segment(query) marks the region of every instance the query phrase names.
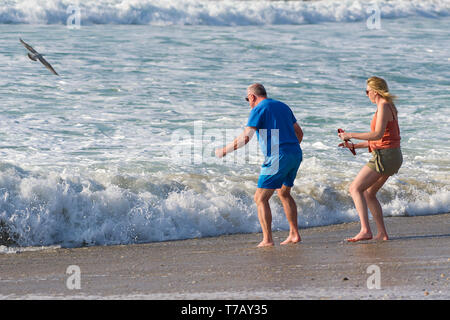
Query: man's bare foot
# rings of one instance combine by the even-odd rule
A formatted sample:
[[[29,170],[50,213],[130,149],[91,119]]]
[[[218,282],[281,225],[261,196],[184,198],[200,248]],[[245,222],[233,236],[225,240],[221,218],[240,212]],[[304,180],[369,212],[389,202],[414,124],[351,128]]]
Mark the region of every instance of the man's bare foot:
[[[374,239],[374,240],[381,241],[385,241],[389,240],[389,238],[387,234],[377,234],[377,235]]]
[[[266,241],[264,240],[260,242],[257,247],[269,247],[274,246],[274,245],[273,241]]]
[[[280,243],[281,245],[297,243],[301,241],[301,237],[298,235],[296,236],[288,236],[288,238],[284,241]]]
[[[356,235],[356,236],[352,238],[346,239],[347,242],[355,242],[367,240],[371,240],[372,238],[372,233],[368,232],[369,233],[360,232],[360,233]]]

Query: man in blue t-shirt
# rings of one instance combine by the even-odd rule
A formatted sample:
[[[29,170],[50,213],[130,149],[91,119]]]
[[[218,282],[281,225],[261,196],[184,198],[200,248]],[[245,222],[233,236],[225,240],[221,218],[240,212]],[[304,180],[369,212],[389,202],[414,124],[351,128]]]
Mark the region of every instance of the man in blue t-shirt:
[[[271,227],[272,217],[269,201],[276,188],[279,197],[282,202],[285,213],[290,226],[289,237],[280,244],[296,243],[301,241],[297,223],[297,209],[296,204],[290,193],[299,167],[302,160],[302,151],[299,145],[303,138],[303,133],[290,107],[279,101],[267,98],[266,90],[262,84],[256,83],[248,87],[246,99],[252,109],[244,132],[232,142],[224,147],[216,150],[216,156],[220,158],[233,151],[247,144],[256,131],[261,149],[265,157],[258,182],[258,187],[255,193],[254,199],[257,205],[259,219],[263,233],[263,240],[257,247],[274,246]]]

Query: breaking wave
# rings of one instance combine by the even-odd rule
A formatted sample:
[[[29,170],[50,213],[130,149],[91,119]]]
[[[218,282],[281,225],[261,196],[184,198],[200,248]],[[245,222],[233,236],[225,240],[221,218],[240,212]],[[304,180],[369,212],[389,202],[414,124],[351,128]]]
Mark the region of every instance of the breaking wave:
[[[380,10],[381,18],[401,18],[414,16],[435,17],[444,17],[449,16],[450,8],[450,0],[406,0],[383,1],[348,0],[292,1],[243,1],[165,0],[92,0],[80,2],[72,0],[6,0],[0,6],[0,24],[63,24],[72,23],[78,19],[80,25],[105,24],[166,25],[208,25],[213,26],[307,24],[327,22],[350,22],[366,20],[373,13],[375,3]]]
[[[51,172],[43,173],[28,171],[16,166],[3,164],[0,173],[0,246],[48,246],[57,245],[69,247],[139,243],[216,236],[227,234],[261,232],[253,199],[254,188],[242,188],[243,182],[225,181],[221,186],[200,176],[190,181],[184,178],[179,181],[156,176],[138,176],[108,173],[103,171],[89,173],[84,175]],[[299,207],[299,226],[303,228],[357,221],[358,217],[347,191],[347,185],[328,181],[329,185],[304,182],[300,189],[293,188],[293,195]],[[450,194],[448,190],[436,188],[426,189],[420,184],[392,179],[378,195],[387,216],[422,215],[448,212]],[[274,230],[289,230],[282,207],[277,198],[271,198]]]

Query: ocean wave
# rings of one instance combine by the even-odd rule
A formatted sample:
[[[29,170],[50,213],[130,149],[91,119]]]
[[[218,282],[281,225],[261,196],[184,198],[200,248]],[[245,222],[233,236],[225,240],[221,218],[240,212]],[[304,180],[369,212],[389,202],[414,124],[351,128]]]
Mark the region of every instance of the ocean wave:
[[[45,173],[28,171],[16,166],[1,164],[0,169],[0,239],[1,253],[9,252],[9,247],[54,246],[71,247],[155,242],[224,235],[229,234],[261,232],[253,197],[254,186],[246,189],[244,181],[228,181],[221,178],[220,182],[206,181],[206,177],[201,176],[188,179],[188,175],[178,181],[167,176],[114,174],[103,171],[90,172],[85,175],[50,172]],[[310,181],[303,176],[301,185],[293,188],[293,194],[298,206],[300,228],[337,224],[359,220],[345,183],[329,181],[325,182]],[[423,215],[449,212],[450,191],[440,188],[425,190],[422,185],[393,179],[381,191],[379,197],[386,216]],[[275,196],[271,200],[274,230],[289,230],[281,204]]]
[[[76,24],[81,25],[104,24],[167,25],[208,25],[215,26],[304,24],[328,22],[350,22],[367,20],[373,13],[374,3],[380,10],[381,18],[401,18],[414,16],[435,17],[445,17],[450,15],[450,0],[407,0],[380,1],[356,0],[284,1],[244,1],[166,0],[92,0],[80,2],[73,0],[5,0],[0,5],[0,24]]]
[[[13,246],[40,246],[61,245],[65,247],[75,247],[89,245],[104,245],[162,241],[211,236],[230,233],[257,231],[257,217],[253,213],[254,208],[241,197],[230,193],[222,195],[215,192],[206,190],[200,194],[176,181],[159,181],[154,177],[140,178],[99,173],[91,173],[94,178],[54,173],[45,174],[25,171],[15,166],[7,166],[0,174],[0,245]]]

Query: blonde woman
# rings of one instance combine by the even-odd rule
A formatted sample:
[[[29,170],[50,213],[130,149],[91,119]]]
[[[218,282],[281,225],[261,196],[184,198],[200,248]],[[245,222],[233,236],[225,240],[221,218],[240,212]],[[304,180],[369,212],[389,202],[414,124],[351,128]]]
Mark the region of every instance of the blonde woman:
[[[377,228],[376,240],[388,240],[389,238],[384,223],[382,209],[380,204],[376,197],[377,192],[381,188],[391,175],[397,173],[403,161],[402,154],[400,147],[400,131],[398,123],[397,110],[393,101],[396,97],[390,94],[387,83],[384,79],[376,77],[372,77],[367,80],[366,93],[372,103],[376,104],[377,108],[370,125],[372,131],[363,133],[347,132],[338,133],[339,137],[345,141],[351,139],[366,140],[353,146],[356,148],[363,148],[367,147],[374,157],[362,168],[350,186],[349,191],[353,200],[361,222],[361,229],[359,233],[346,241],[353,242],[365,240],[370,240],[373,236],[370,227],[368,217],[368,211],[369,209],[375,221]]]

